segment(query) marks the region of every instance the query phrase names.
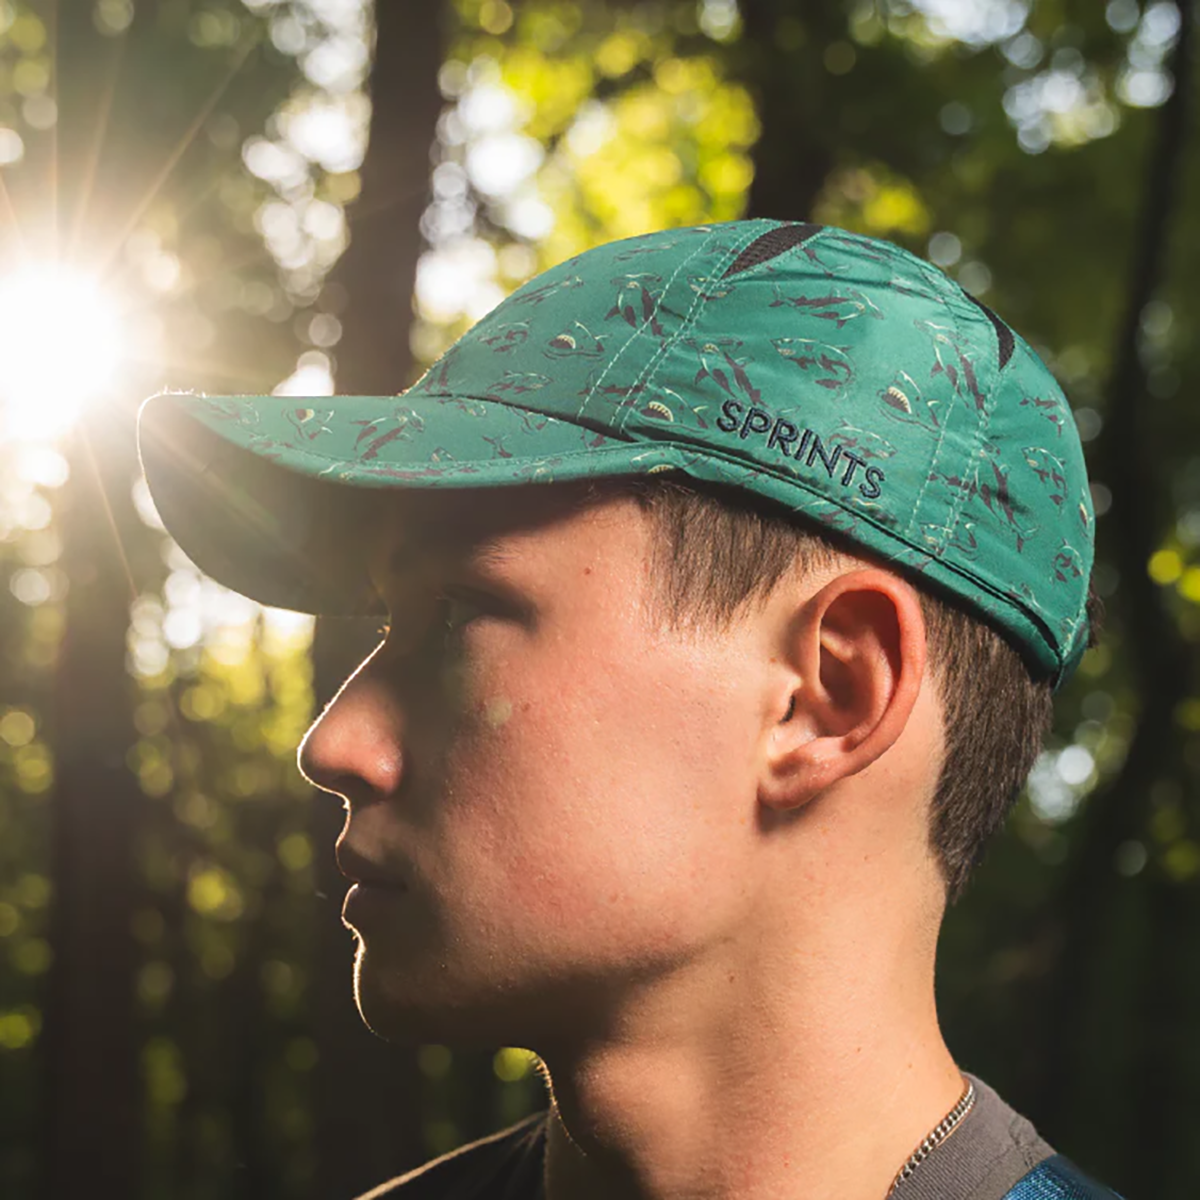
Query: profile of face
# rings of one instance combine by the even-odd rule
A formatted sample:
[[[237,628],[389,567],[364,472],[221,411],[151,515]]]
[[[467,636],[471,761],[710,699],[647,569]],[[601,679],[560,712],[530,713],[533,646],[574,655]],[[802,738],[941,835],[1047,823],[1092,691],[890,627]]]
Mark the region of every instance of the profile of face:
[[[759,622],[737,622],[727,631],[670,630],[657,621],[649,576],[650,529],[635,500],[615,496],[581,507],[568,489],[530,486],[457,493],[403,493],[373,511],[369,551],[372,578],[390,612],[390,631],[310,730],[301,748],[301,769],[317,786],[344,797],[348,813],[337,851],[342,872],[363,882],[349,894],[343,917],[357,935],[356,992],[362,1017],[379,1033],[393,1040],[542,1046],[609,1016],[616,998],[704,957],[754,919],[753,873],[759,781],[767,736],[786,697],[786,680]]]

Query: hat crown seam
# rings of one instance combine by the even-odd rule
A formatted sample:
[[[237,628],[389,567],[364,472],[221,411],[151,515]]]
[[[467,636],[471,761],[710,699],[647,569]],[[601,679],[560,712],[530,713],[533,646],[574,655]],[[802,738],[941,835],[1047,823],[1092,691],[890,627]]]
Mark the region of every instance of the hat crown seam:
[[[987,362],[990,377],[989,386],[982,389],[984,399],[982,419],[977,419],[967,440],[965,468],[961,486],[945,512],[947,518],[943,524],[945,532],[936,545],[936,555],[940,560],[956,534],[970,489],[978,478],[980,449],[990,424],[999,382],[999,372],[992,370],[990,358]],[[912,256],[937,294],[937,298],[959,339],[964,338],[961,317],[951,302],[951,280],[924,261]],[[948,413],[932,460],[914,506],[913,518],[909,528],[910,534],[920,520],[922,503],[939,465],[946,446],[950,413]],[[994,329],[988,320],[988,336],[995,337]],[[960,399],[956,388],[953,398]],[[987,320],[981,312],[980,319]],[[998,367],[998,352],[995,361]]]
[[[576,417],[581,417],[587,409],[612,370],[634,344],[641,339],[646,329],[650,327],[662,308],[663,302],[679,274],[690,261],[702,253],[716,235],[715,230],[702,240],[699,246],[679,262],[651,311],[610,359],[599,376],[583,397],[576,411]],[[631,395],[645,371],[645,366],[630,390]],[[623,432],[625,416],[615,427]],[[650,362],[655,357],[652,351]]]
[[[706,292],[698,291],[686,318],[674,335],[665,341],[656,354],[648,362],[645,369],[632,388],[631,392],[641,386],[650,384],[684,334],[690,330],[698,330],[710,297]],[[725,272],[743,251],[764,235],[788,223],[766,218],[754,222],[754,228],[747,231],[743,239],[734,243],[718,261],[717,279],[726,279]],[[754,275],[759,268],[778,261],[799,250],[801,245],[818,240],[825,234],[827,226],[822,228],[803,243],[797,243],[775,256],[748,268],[734,277],[740,279]],[[623,433],[632,413],[632,407],[623,417],[620,428]],[[764,223],[768,228],[761,228]]]
[[[629,395],[634,395],[642,388],[649,385],[660,367],[685,333],[696,327],[709,298],[704,289],[699,289],[686,315],[675,332],[656,347],[629,389]],[[760,227],[760,222],[756,221],[753,228],[749,230],[718,258],[718,265],[728,266],[742,250],[764,232]],[[717,235],[715,231],[696,251],[681,262],[665,286],[656,312],[666,298],[680,273],[687,264],[704,253]],[[629,405],[616,427],[623,434],[633,411],[633,405]]]

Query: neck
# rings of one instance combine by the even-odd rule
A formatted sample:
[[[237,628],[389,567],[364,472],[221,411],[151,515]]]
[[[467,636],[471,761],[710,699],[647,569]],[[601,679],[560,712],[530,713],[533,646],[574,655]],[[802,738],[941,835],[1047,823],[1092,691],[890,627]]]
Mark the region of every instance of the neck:
[[[798,938],[761,941],[756,956],[739,947],[719,963],[708,962],[646,987],[626,1003],[601,1037],[543,1052],[552,1087],[553,1109],[546,1154],[546,1200],[727,1200],[881,1200],[915,1147],[958,1101],[965,1084],[940,1035],[933,998],[933,949],[927,930],[904,929],[883,910],[865,945],[827,955]],[[766,955],[762,945],[807,947]]]

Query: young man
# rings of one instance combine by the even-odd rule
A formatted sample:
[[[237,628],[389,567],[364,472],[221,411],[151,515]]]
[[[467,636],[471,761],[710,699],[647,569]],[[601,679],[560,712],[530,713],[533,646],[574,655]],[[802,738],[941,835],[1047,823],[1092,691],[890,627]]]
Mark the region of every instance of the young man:
[[[319,613],[386,612],[391,628],[310,731],[300,754],[304,773],[348,804],[337,860],[352,881],[343,916],[358,938],[355,989],[363,1019],[384,1037],[412,1042],[529,1047],[538,1054],[552,1095],[550,1111],[378,1189],[374,1196],[570,1200],[881,1200],[1111,1197],[1055,1152],[983,1082],[960,1072],[939,1034],[932,975],[940,920],[1025,778],[1049,720],[1051,695],[1087,648],[1093,514],[1070,406],[1037,356],[1000,319],[927,264],[889,244],[810,224],[757,220],[653,234],[589,250],[526,284],[461,339],[403,396],[346,399],[156,397],[142,413],[142,461],[166,525],[201,568],[263,602]]]

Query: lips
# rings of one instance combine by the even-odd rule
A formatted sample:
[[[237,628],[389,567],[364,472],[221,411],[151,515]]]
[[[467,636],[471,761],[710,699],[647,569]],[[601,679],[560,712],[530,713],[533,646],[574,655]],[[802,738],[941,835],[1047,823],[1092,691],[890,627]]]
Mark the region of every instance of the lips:
[[[396,873],[394,867],[372,861],[344,844],[339,844],[334,851],[340,873],[356,885],[356,890],[371,889],[375,890],[398,891],[407,890],[405,882]]]
[[[381,885],[357,881],[347,892],[342,907],[342,917],[343,923],[361,934],[375,922],[382,919],[392,921],[397,915],[397,907],[407,904],[407,890],[402,886],[389,883]]]
[[[383,891],[402,892],[408,890],[403,883],[393,880],[363,879],[353,881],[352,891]]]
[[[343,903],[342,914],[343,922],[359,932],[387,914],[394,914],[394,904],[409,890],[406,881],[400,877],[393,863],[384,864],[367,857],[342,844],[335,851],[339,869],[353,884],[348,890]]]

